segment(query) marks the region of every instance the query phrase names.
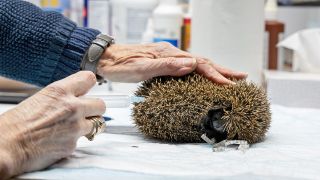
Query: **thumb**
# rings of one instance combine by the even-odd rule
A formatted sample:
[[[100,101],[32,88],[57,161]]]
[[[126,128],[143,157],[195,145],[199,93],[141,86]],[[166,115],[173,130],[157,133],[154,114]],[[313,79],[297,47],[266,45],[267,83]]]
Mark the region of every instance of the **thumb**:
[[[168,58],[162,58],[156,59],[160,65],[159,70],[154,73],[156,73],[155,76],[164,76],[168,75],[173,76],[182,76],[192,72],[193,71],[194,71],[197,65],[197,60],[194,58],[178,58],[170,57]]]

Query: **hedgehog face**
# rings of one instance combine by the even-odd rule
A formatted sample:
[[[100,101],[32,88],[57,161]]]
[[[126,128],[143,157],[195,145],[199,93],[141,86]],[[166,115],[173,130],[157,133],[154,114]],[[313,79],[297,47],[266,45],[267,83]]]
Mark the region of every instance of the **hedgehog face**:
[[[214,138],[216,142],[219,142],[223,140],[227,139],[227,133],[225,130],[225,123],[223,119],[222,118],[224,114],[224,109],[222,108],[215,108],[209,110],[206,116],[203,117],[200,124],[201,128],[201,131],[203,131],[209,139],[213,139]]]
[[[171,142],[203,142],[201,135],[205,133],[208,138],[214,138],[218,142],[227,139],[229,140],[234,139],[245,140],[250,143],[254,143],[262,140],[270,125],[271,115],[268,101],[265,92],[254,84],[243,81],[237,81],[236,85],[231,85],[223,86],[215,84],[198,74],[193,73],[186,76],[177,78],[169,77],[158,77],[143,83],[136,93],[137,96],[145,97],[145,102],[137,103],[133,109],[133,118],[140,131],[149,137]]]

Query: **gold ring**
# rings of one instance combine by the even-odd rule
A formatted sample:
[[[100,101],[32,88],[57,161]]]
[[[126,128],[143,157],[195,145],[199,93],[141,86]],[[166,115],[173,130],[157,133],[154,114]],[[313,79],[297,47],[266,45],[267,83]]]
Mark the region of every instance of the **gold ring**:
[[[93,141],[94,137],[98,134],[104,131],[106,127],[106,124],[103,118],[104,117],[98,116],[93,116],[95,117],[91,117],[87,120],[90,120],[92,122],[93,126],[91,130],[91,132],[84,136],[90,141]]]

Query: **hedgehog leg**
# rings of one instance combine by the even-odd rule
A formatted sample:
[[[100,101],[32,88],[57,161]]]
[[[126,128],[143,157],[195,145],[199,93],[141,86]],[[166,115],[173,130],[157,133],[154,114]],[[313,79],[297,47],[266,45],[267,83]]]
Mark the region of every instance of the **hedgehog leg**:
[[[222,118],[224,114],[224,109],[220,107],[221,108],[214,108],[209,110],[206,116],[203,117],[201,123],[201,129],[206,135],[209,139],[210,139],[214,138],[216,142],[219,142],[226,139],[227,137],[227,133],[228,132],[224,131],[224,122],[222,119]]]

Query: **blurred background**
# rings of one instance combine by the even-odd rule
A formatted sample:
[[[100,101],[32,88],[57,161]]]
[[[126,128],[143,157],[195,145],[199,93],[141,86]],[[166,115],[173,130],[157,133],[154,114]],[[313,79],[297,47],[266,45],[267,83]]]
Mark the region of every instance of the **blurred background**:
[[[117,43],[126,44],[149,43],[153,42],[166,41],[181,49],[192,53],[210,58],[214,62],[235,70],[248,72],[250,80],[262,85],[267,91],[272,103],[293,107],[305,107],[320,108],[320,49],[320,0],[207,0],[27,0],[47,11],[57,11],[68,17],[80,26],[88,27],[97,29],[104,33],[114,36]],[[101,94],[108,93],[131,94],[139,84],[110,83],[96,88],[94,91]],[[35,88],[32,86],[13,82],[9,80],[1,79],[0,90],[6,92],[10,91],[21,92]]]

